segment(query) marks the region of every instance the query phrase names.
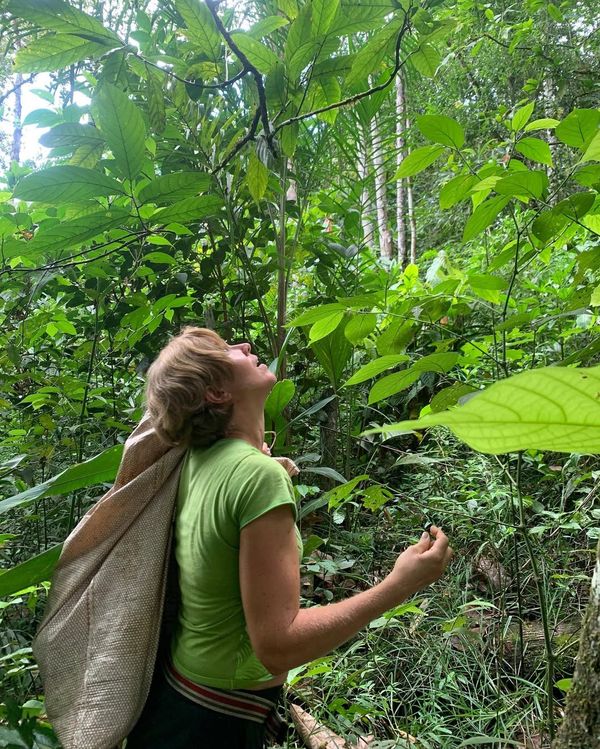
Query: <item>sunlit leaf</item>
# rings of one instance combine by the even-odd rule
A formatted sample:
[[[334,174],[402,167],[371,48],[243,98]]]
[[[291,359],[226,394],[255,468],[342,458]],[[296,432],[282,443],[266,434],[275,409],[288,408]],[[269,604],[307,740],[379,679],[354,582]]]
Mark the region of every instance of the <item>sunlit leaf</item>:
[[[29,587],[51,579],[55,567],[58,561],[63,544],[57,544],[28,560],[0,573],[0,598],[9,596]]]
[[[160,176],[153,180],[140,191],[139,200],[143,203],[150,202],[158,204],[175,202],[207,190],[211,182],[210,174],[199,172],[175,172]]]
[[[600,110],[596,109],[589,109],[577,108],[572,111],[556,126],[555,135],[559,140],[567,145],[578,148],[582,150],[586,149],[591,139],[595,134],[600,123]]]
[[[29,72],[34,73],[60,70],[82,60],[99,58],[108,51],[107,46],[102,43],[67,34],[51,34],[32,41],[26,46],[19,49],[15,58],[14,72]]]
[[[261,42],[247,34],[243,32],[236,32],[231,35],[234,42],[239,49],[246,57],[250,63],[261,73],[266,74],[278,63],[278,57],[271,49]]]
[[[416,118],[417,126],[423,135],[430,140],[440,144],[454,148],[459,149],[464,145],[465,139],[463,128],[457,121],[449,117],[441,115],[423,115]]]
[[[204,196],[186,198],[162,209],[153,214],[150,220],[152,224],[186,223],[216,215],[223,205],[223,201],[219,196],[211,195],[202,195]]]
[[[414,150],[404,158],[399,168],[394,176],[394,179],[399,179],[416,175],[435,162],[446,149],[441,145],[429,145],[420,147]]]
[[[463,235],[463,241],[467,241],[475,237],[479,234],[486,228],[491,225],[497,216],[509,202],[509,198],[504,196],[497,196],[487,200],[476,208],[466,223]]]
[[[103,83],[94,96],[93,105],[96,121],[110,148],[117,164],[123,176],[131,180],[138,175],[141,170],[145,155],[145,146],[146,130],[143,118],[139,109],[123,91],[108,83]]]
[[[600,367],[575,369],[559,367],[549,367],[526,371],[495,383],[462,406],[436,414],[430,414],[420,419],[404,421],[369,431],[401,432],[439,425],[448,426],[457,437],[478,451],[494,454],[531,449],[565,452],[600,453]]]
[[[14,197],[23,200],[58,204],[84,200],[94,197],[113,195],[122,193],[123,189],[120,183],[98,171],[77,166],[64,165],[50,167],[28,175],[19,181],[14,191]]]
[[[532,137],[527,137],[519,141],[515,146],[516,150],[530,160],[547,165],[552,166],[552,157],[549,144],[541,139]]]

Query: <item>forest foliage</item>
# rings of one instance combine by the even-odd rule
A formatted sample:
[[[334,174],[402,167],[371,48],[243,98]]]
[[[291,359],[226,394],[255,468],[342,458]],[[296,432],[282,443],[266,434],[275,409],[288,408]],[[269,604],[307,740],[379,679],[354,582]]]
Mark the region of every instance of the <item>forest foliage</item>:
[[[381,746],[402,746],[404,731],[429,748],[483,744],[545,746],[553,738],[573,670],[572,624],[585,608],[600,513],[595,500],[600,446],[600,251],[600,128],[597,23],[594,2],[529,0],[510,6],[498,0],[254,0],[242,3],[190,0],[86,2],[8,0],[0,3],[2,42],[7,59],[0,68],[0,108],[16,117],[14,131],[2,141],[0,188],[1,487],[0,682],[5,692],[0,746],[54,746],[29,645],[64,537],[115,476],[124,440],[142,413],[143,373],[167,338],[185,324],[208,325],[230,340],[248,340],[279,376],[264,412],[277,454],[293,454],[302,470],[297,486],[305,539],[305,571],[315,578],[306,603],[323,602],[375,579],[428,516],[441,518],[459,552],[450,584],[390,613],[338,654],[295,673],[291,687],[347,736],[375,732]],[[43,163],[32,163],[21,141],[23,131],[45,148]],[[527,641],[527,625],[539,625],[543,651]],[[24,91],[40,105],[18,121]]]

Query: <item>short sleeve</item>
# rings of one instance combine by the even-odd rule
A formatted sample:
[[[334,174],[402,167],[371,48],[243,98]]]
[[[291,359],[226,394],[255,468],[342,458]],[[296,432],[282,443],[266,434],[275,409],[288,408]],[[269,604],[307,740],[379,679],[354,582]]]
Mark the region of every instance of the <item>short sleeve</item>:
[[[293,486],[289,477],[284,468],[271,458],[257,451],[241,460],[232,478],[236,486],[234,509],[235,520],[240,530],[254,520],[279,506],[289,505],[292,510],[295,522],[297,518],[297,508],[295,503]]]

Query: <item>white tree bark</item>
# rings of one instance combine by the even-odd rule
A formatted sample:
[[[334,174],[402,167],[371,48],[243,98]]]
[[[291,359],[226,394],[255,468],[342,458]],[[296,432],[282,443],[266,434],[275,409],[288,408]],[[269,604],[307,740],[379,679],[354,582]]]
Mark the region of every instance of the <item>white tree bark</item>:
[[[380,124],[378,118],[374,117],[371,123],[372,145],[372,154],[375,177],[375,193],[380,256],[391,261],[393,254],[393,243],[389,223],[386,189],[386,181],[385,168],[383,156],[383,145]]]
[[[370,155],[369,150],[370,132],[363,130],[360,140],[360,148],[358,168],[359,176],[363,184],[361,196],[361,223],[363,231],[363,240],[366,245],[371,245],[374,240],[374,227],[372,218],[373,212],[373,207],[370,188],[369,190],[369,167]]]
[[[399,265],[403,268],[406,264],[407,253],[406,240],[405,205],[405,185],[403,179],[398,179],[396,183],[396,217],[397,239],[397,256]],[[399,169],[404,158],[405,140],[404,136],[405,130],[405,112],[404,83],[401,74],[398,74],[396,78],[396,165]]]

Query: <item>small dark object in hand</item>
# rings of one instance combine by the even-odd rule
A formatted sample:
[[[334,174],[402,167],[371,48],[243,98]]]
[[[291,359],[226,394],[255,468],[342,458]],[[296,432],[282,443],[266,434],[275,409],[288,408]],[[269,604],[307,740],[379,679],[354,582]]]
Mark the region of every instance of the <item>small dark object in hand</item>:
[[[429,532],[431,528],[434,524],[433,521],[427,521],[424,526],[424,530],[425,532]]]

